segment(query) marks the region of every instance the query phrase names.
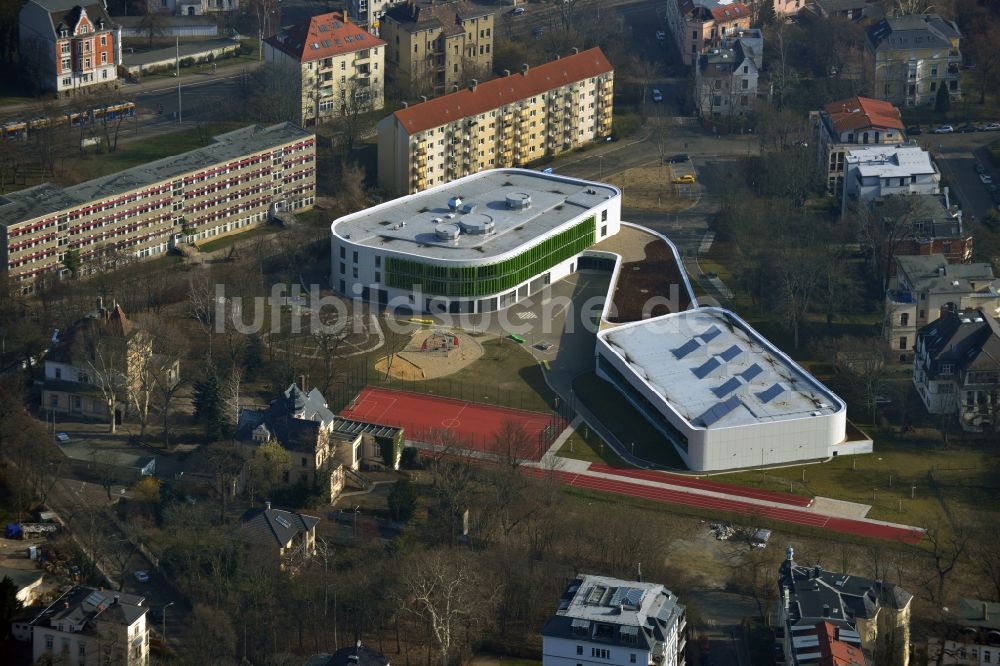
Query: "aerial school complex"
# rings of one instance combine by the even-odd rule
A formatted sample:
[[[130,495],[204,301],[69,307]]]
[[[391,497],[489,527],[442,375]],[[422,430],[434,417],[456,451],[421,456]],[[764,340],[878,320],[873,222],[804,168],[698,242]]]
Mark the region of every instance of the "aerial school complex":
[[[505,309],[578,270],[577,257],[597,241],[619,231],[621,192],[613,186],[524,169],[500,169],[481,172],[417,193],[408,195],[335,220],[332,225],[332,287],[344,296],[361,298],[375,304],[432,313],[481,313]]]
[[[610,185],[524,169],[508,168],[480,172],[343,217],[332,223],[332,288],[347,297],[360,298],[381,309],[442,314],[472,314],[504,310],[581,269],[581,258],[594,244],[620,232],[621,191]],[[720,308],[698,307],[692,293],[693,309],[618,325],[602,319],[596,342],[596,371],[630,401],[664,437],[663,446],[673,446],[691,471],[715,471],[798,462],[872,451],[872,441],[847,427],[846,403],[734,313]],[[608,299],[617,286],[613,276]]]

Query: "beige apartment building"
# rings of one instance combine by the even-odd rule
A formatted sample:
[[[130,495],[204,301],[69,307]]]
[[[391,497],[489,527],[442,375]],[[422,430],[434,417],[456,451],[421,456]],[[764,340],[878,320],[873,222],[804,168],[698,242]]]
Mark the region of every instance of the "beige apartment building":
[[[598,47],[531,68],[525,66],[520,73],[511,74],[418,104],[406,107],[383,119],[378,126],[378,184],[395,196],[410,194],[487,169],[519,167],[611,135],[613,99],[613,67]]]
[[[464,0],[445,2],[430,0],[409,0],[389,9],[381,19],[379,33],[387,45],[386,66],[394,83],[404,94],[429,96],[446,93],[477,78],[485,78],[492,68],[493,60],[494,16],[492,8],[478,6]]]
[[[76,270],[85,276],[102,263],[127,257],[143,259],[159,256],[180,243],[190,243],[241,232],[264,223],[271,213],[312,207],[315,196],[315,136],[290,122],[266,127],[254,125],[217,136],[211,145],[69,187],[48,183],[0,196],[0,259],[11,280],[20,284],[23,293],[30,293],[34,279],[48,270],[67,275]]]
[[[301,103],[291,109],[294,122],[303,126],[310,126],[336,118],[383,108],[385,42],[345,18],[342,13],[332,12],[315,16],[304,22],[281,31],[263,42],[267,75],[280,78],[284,85],[276,89],[285,90],[290,100],[300,99]]]
[[[733,0],[668,0],[664,5],[665,19],[681,55],[683,63],[688,66],[697,64],[699,55],[721,47],[724,40],[734,37],[736,33],[750,29],[751,12],[746,4]]]
[[[962,60],[960,49],[961,34],[956,24],[935,14],[888,17],[868,28],[866,47],[866,70],[872,84],[873,96],[901,106],[917,106],[934,104],[940,88],[946,88],[952,100],[960,100],[960,67]]]

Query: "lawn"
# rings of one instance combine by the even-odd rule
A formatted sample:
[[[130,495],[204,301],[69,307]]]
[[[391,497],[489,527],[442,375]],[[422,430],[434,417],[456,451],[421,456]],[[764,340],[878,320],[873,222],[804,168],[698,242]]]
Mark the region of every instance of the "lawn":
[[[602,440],[586,426],[584,425],[579,428],[575,429],[556,454],[560,457],[594,463],[600,463],[619,468],[629,468],[633,467],[627,464],[614,452],[612,448],[604,444]]]
[[[871,455],[838,457],[827,463],[788,467],[776,470],[740,472],[712,477],[724,482],[809,496],[822,496],[872,505],[869,517],[877,519],[923,526],[940,524],[946,513],[966,510],[993,511],[1000,509],[1000,484],[996,479],[996,447],[977,447],[941,446],[940,441],[928,436],[898,436],[885,432],[871,433],[875,440],[875,453]]]
[[[654,463],[676,469],[687,469],[685,465],[673,447],[660,432],[649,423],[616,388],[593,373],[578,376],[574,381],[573,387],[576,397],[626,446],[630,447],[635,456]]]
[[[496,338],[482,341],[484,353],[481,358],[450,376],[418,381],[407,381],[394,378],[384,379],[384,375],[374,369],[375,358],[371,358],[367,381],[370,385],[437,395],[482,403],[543,412],[551,412],[556,403],[554,394],[545,383],[541,366],[530,354],[519,345],[508,340]]]
[[[197,245],[198,251],[204,253],[210,253],[233,245],[238,242],[243,242],[257,237],[270,235],[281,231],[281,227],[274,224],[266,224],[241,233],[233,234]]]
[[[643,166],[629,169],[605,178],[608,182],[622,189],[626,205],[631,208],[660,211],[665,213],[682,211],[691,207],[695,201],[695,197],[692,193],[697,186],[676,186],[671,183],[674,173],[673,165],[652,163]]]

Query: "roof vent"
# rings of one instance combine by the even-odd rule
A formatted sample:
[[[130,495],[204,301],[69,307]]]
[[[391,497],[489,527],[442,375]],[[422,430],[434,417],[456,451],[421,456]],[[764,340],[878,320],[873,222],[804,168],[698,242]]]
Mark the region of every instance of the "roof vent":
[[[459,226],[464,233],[472,235],[483,235],[493,233],[495,226],[493,219],[489,215],[478,213],[472,213],[463,216],[459,222]]]
[[[448,199],[448,205],[451,211],[456,211],[462,204],[462,199],[457,196]]]
[[[515,192],[506,195],[506,201],[508,209],[515,210],[524,210],[531,207],[531,198],[530,194],[522,192]]]
[[[527,74],[530,68],[528,64],[524,63],[522,66],[521,73],[525,75]]]
[[[457,240],[461,232],[459,226],[454,224],[442,224],[435,228],[435,233],[439,240],[447,240],[452,241]]]
[[[420,98],[422,102],[427,102],[428,100],[427,96],[424,95],[420,95]]]
[[[511,75],[511,71],[508,69],[504,69],[503,72],[505,77]]]
[[[466,214],[473,213],[477,210],[477,204],[473,202],[466,202],[462,207],[462,212]]]

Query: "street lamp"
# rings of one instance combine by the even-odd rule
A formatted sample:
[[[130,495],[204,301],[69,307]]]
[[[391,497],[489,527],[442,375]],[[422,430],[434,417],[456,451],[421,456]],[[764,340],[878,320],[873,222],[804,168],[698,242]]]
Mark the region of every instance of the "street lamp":
[[[166,628],[166,610],[176,602],[169,602],[163,607],[162,614],[162,638],[165,652],[167,647]]]

